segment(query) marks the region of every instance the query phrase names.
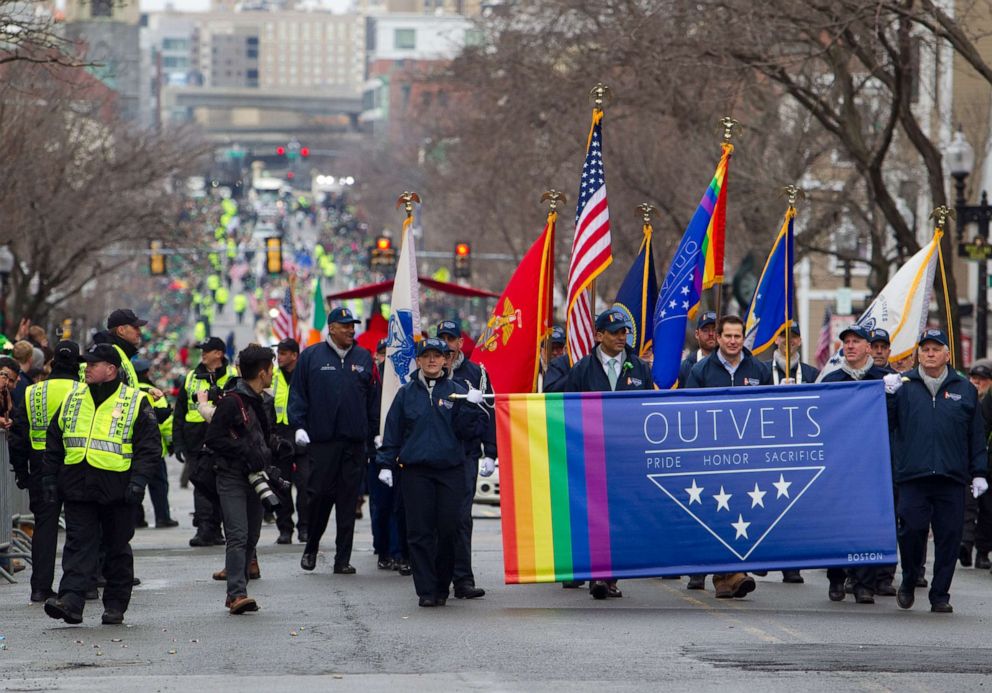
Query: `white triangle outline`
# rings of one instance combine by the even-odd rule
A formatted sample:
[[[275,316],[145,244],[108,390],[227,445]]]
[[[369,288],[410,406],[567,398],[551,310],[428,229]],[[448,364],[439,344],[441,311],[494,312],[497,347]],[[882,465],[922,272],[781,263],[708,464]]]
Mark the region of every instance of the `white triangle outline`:
[[[745,561],[813,483],[825,470],[826,466],[805,466],[803,467],[784,467],[742,470],[724,470],[693,472],[685,472],[658,474],[647,474],[648,478],[691,517],[741,561]],[[751,547],[743,556],[715,532],[683,503],[659,483],[658,478],[689,477],[696,476],[757,473],[776,472],[793,472],[802,470],[809,471],[815,470],[816,473]]]

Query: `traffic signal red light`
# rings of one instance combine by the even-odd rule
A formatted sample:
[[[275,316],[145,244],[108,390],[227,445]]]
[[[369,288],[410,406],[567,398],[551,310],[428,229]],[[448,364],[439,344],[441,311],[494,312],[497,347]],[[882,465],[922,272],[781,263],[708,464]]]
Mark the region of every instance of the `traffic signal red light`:
[[[378,237],[376,245],[378,250],[383,251],[391,249],[391,240],[386,237]]]
[[[463,242],[456,242],[454,248],[454,277],[462,279],[467,279],[471,277],[471,247],[469,243]]]
[[[471,251],[470,245],[466,243],[457,243],[455,249],[455,254],[460,257],[464,257],[470,255]]]
[[[292,180],[295,178],[295,174],[293,171],[289,171],[285,174],[288,180]]]
[[[310,151],[309,148],[304,146],[305,147],[301,147],[300,152],[300,156],[304,158],[306,158],[310,155]]]
[[[279,146],[276,148],[276,152],[277,156],[284,156],[286,153],[286,148],[283,146]]]

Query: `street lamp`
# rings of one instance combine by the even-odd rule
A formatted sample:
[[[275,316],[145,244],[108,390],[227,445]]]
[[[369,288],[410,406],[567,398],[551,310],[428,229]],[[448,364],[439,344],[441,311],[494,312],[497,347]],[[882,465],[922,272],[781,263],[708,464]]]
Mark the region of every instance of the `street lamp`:
[[[988,244],[990,221],[992,221],[992,209],[989,205],[986,192],[982,191],[979,205],[967,205],[965,197],[966,179],[971,172],[975,161],[974,150],[965,138],[963,132],[959,129],[944,150],[943,155],[955,184],[956,225],[959,256],[978,262],[976,303],[975,308],[975,358],[985,358],[987,354],[987,319],[988,303],[987,299],[988,269],[987,261],[992,250]],[[972,243],[964,243],[964,227],[971,223],[977,224],[979,232]]]
[[[4,245],[0,247],[0,332],[6,335],[7,325],[7,309],[6,305],[8,284],[10,275],[13,270],[15,262],[15,258],[8,246]]]

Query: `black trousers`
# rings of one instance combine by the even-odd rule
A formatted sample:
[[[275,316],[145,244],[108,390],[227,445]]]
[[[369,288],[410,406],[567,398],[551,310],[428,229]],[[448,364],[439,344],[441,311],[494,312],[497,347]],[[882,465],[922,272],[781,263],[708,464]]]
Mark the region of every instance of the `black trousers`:
[[[949,592],[960,547],[964,515],[964,484],[946,477],[932,479],[915,480],[900,484],[897,509],[898,523],[898,538],[904,584],[913,585],[920,574],[920,567],[925,555],[928,531],[932,527],[935,545],[934,566],[929,593],[931,605],[949,601]]]
[[[225,567],[227,575],[227,597],[247,596],[248,569],[255,552],[260,533],[263,512],[261,502],[245,476],[224,471],[217,473],[217,486],[220,504],[222,508],[226,539]]]
[[[197,530],[197,535],[208,536],[219,533],[222,520],[221,509],[217,498],[203,491],[198,485],[194,483],[194,508],[193,523]],[[208,455],[196,451],[188,453],[187,464],[193,465],[193,475],[195,479],[199,469],[205,465],[213,465],[213,459]]]
[[[980,553],[989,553],[992,549],[992,494],[986,493],[976,499],[971,495],[970,488],[965,487],[965,509],[962,544],[970,549],[975,548]]]
[[[91,587],[100,567],[101,552],[103,556],[102,574],[106,584],[102,594],[105,608],[126,611],[130,600],[134,575],[132,550],[129,543],[134,533],[134,507],[122,502],[106,505],[89,502],[64,501],[66,538],[62,562],[63,574],[58,594],[72,611],[82,612],[85,602],[85,593]]]
[[[59,518],[62,508],[62,502],[44,503],[39,476],[33,474],[29,487],[29,507],[34,516],[34,531],[31,544],[32,564],[32,572],[30,580],[32,592],[41,591],[51,591],[53,586],[59,526]]]
[[[454,567],[452,580],[455,586],[474,585],[475,581],[471,565],[471,546],[473,526],[472,509],[476,488],[478,472],[478,458],[467,460],[462,467],[464,479],[463,494],[459,510],[459,515],[455,545]]]
[[[405,466],[401,477],[402,491],[406,512],[407,534],[410,557],[415,587],[418,596],[447,598],[454,568],[454,557],[457,528],[464,497],[465,472],[461,465],[444,469],[414,466]]]
[[[336,529],[336,548],[334,562],[335,567],[349,565],[352,551],[355,520],[355,511],[361,480],[365,467],[365,446],[363,442],[345,441],[337,441],[325,443],[310,443],[309,452],[311,465],[309,483],[307,488],[309,508],[307,523],[309,536],[304,553],[316,553],[319,549],[321,538],[327,527],[331,512],[335,509]]]
[[[295,488],[295,505],[297,521],[296,526],[303,531],[308,530],[307,523],[309,507],[307,488],[310,474],[310,462],[308,453],[304,452],[293,456],[291,460],[278,463],[282,479],[292,482],[292,487],[284,492],[277,492],[280,504],[276,510],[276,525],[280,532],[292,533],[294,528],[293,513],[293,489]]]

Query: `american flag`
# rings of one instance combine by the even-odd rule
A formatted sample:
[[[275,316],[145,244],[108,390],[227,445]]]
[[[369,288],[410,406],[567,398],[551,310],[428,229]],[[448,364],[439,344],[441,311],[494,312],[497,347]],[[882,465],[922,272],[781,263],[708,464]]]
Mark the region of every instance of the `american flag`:
[[[277,309],[277,314],[273,321],[272,328],[276,339],[280,341],[288,338],[299,339],[297,319],[294,303],[294,298],[291,287],[287,286],[284,297]]]
[[[570,360],[574,363],[590,352],[594,345],[594,318],[588,289],[593,280],[612,262],[610,224],[603,164],[601,123],[603,112],[597,108],[594,114],[582,176],[576,212],[575,232],[568,276],[567,338]]]
[[[817,368],[822,369],[829,359],[831,355],[832,347],[831,321],[832,317],[831,310],[827,307],[824,313],[824,318],[819,335],[815,351],[815,357]]]

